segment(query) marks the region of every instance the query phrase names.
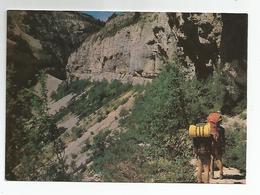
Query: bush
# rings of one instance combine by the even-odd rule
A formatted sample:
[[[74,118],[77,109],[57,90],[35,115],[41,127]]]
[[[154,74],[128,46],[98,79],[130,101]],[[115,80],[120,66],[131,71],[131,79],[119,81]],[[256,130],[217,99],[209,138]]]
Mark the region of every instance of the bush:
[[[120,103],[120,105],[124,105],[129,99],[130,98],[124,98]]]
[[[170,158],[157,156],[156,158],[151,158],[149,151],[150,145],[146,144],[140,145],[144,139],[137,131],[128,130],[127,132],[118,134],[111,137],[103,133],[97,137],[99,145],[95,144],[94,162],[92,167],[96,172],[101,173],[104,177],[104,181],[108,181],[113,182],[117,181],[132,182],[195,182],[194,173],[194,168],[189,162],[190,158]]]
[[[229,166],[234,167],[240,169],[242,173],[246,174],[246,132],[243,130],[235,130],[233,131],[226,131],[226,150],[223,159],[225,165],[231,167]]]
[[[73,127],[71,131],[72,131],[72,136],[73,140],[75,140],[82,136],[84,132],[84,129],[81,127]]]
[[[189,117],[189,112],[187,112],[187,104],[191,100],[190,95],[186,97],[184,92],[187,88],[184,81],[184,78],[175,66],[167,67],[168,68],[157,77],[152,84],[147,86],[145,93],[145,95],[139,97],[133,110],[133,114],[128,119],[126,126],[129,130],[125,133],[122,133],[114,143],[112,142],[108,148],[104,148],[105,153],[94,161],[94,167],[99,170],[104,174],[105,178],[115,180],[113,177],[128,179],[117,173],[116,175],[116,165],[117,165],[125,161],[129,162],[136,172],[136,174],[140,174],[142,176],[136,178],[134,177],[129,179],[136,181],[141,180],[148,181],[148,178],[152,177],[152,170],[149,171],[149,164],[147,158],[151,159],[152,162],[160,157],[165,160],[171,161],[173,167],[177,158],[184,161],[187,161],[191,159],[192,151],[188,136],[177,130],[185,127],[188,123]],[[172,177],[172,182],[190,182],[193,178],[188,176],[182,180],[177,181],[177,177]],[[140,143],[144,143],[151,146],[143,148],[138,145]],[[193,172],[190,166],[185,167],[188,169],[187,173]],[[147,169],[140,170],[139,167],[147,167]],[[121,116],[126,114],[126,112],[122,110]]]
[[[149,178],[146,178],[149,180],[153,182],[176,182],[174,183],[182,182],[184,181],[188,183],[196,181],[195,180],[195,178],[193,170],[193,167],[187,159],[179,159],[177,158],[173,160],[168,160],[164,158],[160,158],[153,161],[152,161],[144,167],[147,170]]]
[[[194,158],[191,141],[185,131],[179,129],[185,129],[189,124],[193,124],[211,111],[221,110],[226,92],[222,83],[222,78],[215,73],[212,78],[202,81],[195,78],[189,80],[185,78],[185,73],[181,72],[178,63],[169,65],[155,78],[151,84],[147,84],[142,90],[139,86],[136,90],[137,93],[135,105],[131,113],[124,121],[120,121],[121,125],[128,129],[126,132],[122,132],[118,135],[103,139],[100,146],[102,152],[94,155],[93,169],[104,176],[104,181],[123,181],[164,182],[194,182],[194,167],[190,165],[190,160]],[[124,110],[120,115],[125,115]]]
[[[110,83],[108,83],[108,82],[104,80],[100,82],[93,82],[92,85],[91,89],[87,93],[82,95],[79,99],[75,100],[72,101],[68,106],[63,108],[58,112],[54,115],[54,119],[57,123],[59,121],[65,116],[71,112],[78,116],[81,119],[88,116],[93,113],[107,103],[112,100],[112,99],[117,97],[127,90],[131,89],[132,86],[129,84],[123,84],[119,81],[115,80]],[[79,81],[75,82],[78,83]]]
[[[91,147],[90,141],[87,139],[84,144],[84,145],[81,149],[81,153],[83,153],[89,150]]]
[[[125,117],[129,114],[129,111],[124,108],[122,108],[119,114],[119,116],[124,118]]]
[[[67,107],[62,107],[53,117],[53,121],[54,119],[55,123],[57,123],[63,119],[68,113],[69,115],[70,109]]]
[[[97,122],[100,122],[106,118],[106,114],[102,113],[100,113],[97,118]]]
[[[246,112],[242,112],[240,115],[240,118],[244,120],[248,119],[247,118],[247,113]]]
[[[55,90],[51,95],[51,98],[56,101],[57,101],[62,98],[71,93],[75,94],[79,94],[83,92],[86,88],[86,87],[90,85],[92,83],[88,80],[73,80],[68,86],[66,83],[62,83],[58,88],[56,92]]]
[[[69,107],[70,110],[81,118],[88,116],[96,110],[97,110],[110,101],[114,98],[118,97],[120,95],[131,88],[131,84],[123,84],[116,80],[114,80],[110,83],[106,82],[108,81],[102,80],[104,81],[94,83],[94,86],[90,89],[88,94],[83,95],[76,101],[72,103]]]
[[[99,173],[101,172],[104,176],[105,181],[137,181],[141,178],[133,178],[126,175],[129,173],[123,173],[127,176],[123,176],[119,166],[122,162],[133,163],[138,169],[141,160],[137,160],[134,156],[134,152],[137,156],[138,153],[138,159],[141,159],[142,152],[139,152],[141,148],[137,145],[138,141],[134,138],[139,135],[132,133],[132,131],[128,131],[124,133],[111,136],[109,131],[104,131],[95,136],[93,142],[92,148],[94,152],[94,158],[92,167],[95,171]]]

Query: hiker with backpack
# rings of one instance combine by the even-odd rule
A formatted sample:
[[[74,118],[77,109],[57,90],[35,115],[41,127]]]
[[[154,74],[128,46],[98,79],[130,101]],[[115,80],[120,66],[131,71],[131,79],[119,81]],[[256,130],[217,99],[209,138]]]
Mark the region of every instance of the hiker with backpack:
[[[207,122],[211,124],[211,133],[213,137],[212,142],[212,153],[211,176],[213,179],[214,175],[214,160],[220,172],[220,174],[219,178],[222,179],[223,179],[223,168],[222,155],[225,149],[225,129],[221,126],[222,122],[222,117],[220,113],[221,112],[212,112],[214,113],[210,113],[207,119]]]
[[[221,125],[222,119],[220,112],[213,112],[208,115],[207,119],[207,123],[200,123],[196,125],[191,125],[189,129],[189,134],[193,139],[194,151],[196,155],[197,159],[197,165],[198,169],[197,176],[198,183],[202,183],[202,173],[204,170],[204,183],[209,183],[209,174],[211,171],[211,177],[214,178],[214,163],[216,160],[216,164],[220,171],[220,179],[224,178],[223,177],[223,170],[222,155],[224,150],[225,140],[225,136],[224,129]]]

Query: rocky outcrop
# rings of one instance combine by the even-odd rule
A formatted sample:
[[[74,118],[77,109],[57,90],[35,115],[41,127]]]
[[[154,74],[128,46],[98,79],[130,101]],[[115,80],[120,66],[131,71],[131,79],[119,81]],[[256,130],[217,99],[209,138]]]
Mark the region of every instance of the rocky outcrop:
[[[7,32],[7,66],[13,66],[17,73],[17,83],[20,84],[32,79],[37,71],[43,68],[47,68],[49,73],[61,79],[65,79],[65,67],[70,53],[76,49],[82,42],[86,38],[94,32],[100,29],[104,24],[90,16],[81,14],[80,12],[45,11],[8,11]]]
[[[168,23],[169,18],[166,13],[125,13],[110,20],[102,30],[88,38],[69,58],[67,66],[68,73],[68,77],[71,78],[75,77],[82,78],[90,77],[98,80],[102,77],[107,78],[118,78],[123,81],[134,82],[137,80],[149,80],[158,74],[164,64],[174,59],[176,55],[176,49],[177,45],[176,38]]]
[[[222,14],[206,13],[202,14],[194,13],[193,14],[187,13],[178,13],[176,14],[168,14],[172,21],[171,25],[176,33],[176,37],[178,37],[178,45],[181,49],[181,55],[185,58],[187,63],[192,63],[195,67],[196,75],[200,78],[206,78],[213,73],[214,70],[218,69],[229,74],[235,81],[241,85],[246,85],[247,65],[247,14]]]
[[[225,71],[229,72],[230,77],[232,77],[241,87],[246,88],[247,82],[247,30],[248,28],[247,23],[248,19],[247,14],[222,14],[223,29],[222,32],[220,51],[222,66],[221,68]]]
[[[186,68],[189,73],[191,70],[195,71],[196,75],[199,79],[204,79],[211,75],[220,63],[220,56],[219,56],[221,37],[222,27],[221,14],[205,13],[177,13],[175,14],[168,14],[171,21],[171,26],[176,34],[178,41],[179,53],[179,57],[182,57],[185,61]]]
[[[150,80],[155,77],[165,64],[170,63],[177,59],[183,61],[182,69],[191,77],[196,75],[200,79],[205,79],[213,74],[214,70],[219,70],[228,71],[237,78],[246,78],[246,71],[240,72],[238,64],[243,63],[243,67],[246,67],[247,56],[238,54],[246,51],[247,29],[247,15],[239,14],[190,13],[139,13],[129,12],[111,18],[101,30],[85,40],[79,48],[69,56],[67,67],[67,75],[68,79],[79,78],[90,78],[94,80],[99,80],[103,78],[108,80],[117,79],[127,82],[140,83],[144,81]],[[243,32],[239,31],[240,27]],[[246,70],[246,68],[241,69]]]

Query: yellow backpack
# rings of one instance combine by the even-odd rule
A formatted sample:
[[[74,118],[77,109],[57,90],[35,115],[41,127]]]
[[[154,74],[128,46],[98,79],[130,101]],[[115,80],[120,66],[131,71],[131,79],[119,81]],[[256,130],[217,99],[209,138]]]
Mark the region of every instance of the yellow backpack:
[[[211,127],[210,123],[201,123],[194,125],[190,125],[189,128],[189,135],[191,138],[198,137],[210,137],[211,133]]]

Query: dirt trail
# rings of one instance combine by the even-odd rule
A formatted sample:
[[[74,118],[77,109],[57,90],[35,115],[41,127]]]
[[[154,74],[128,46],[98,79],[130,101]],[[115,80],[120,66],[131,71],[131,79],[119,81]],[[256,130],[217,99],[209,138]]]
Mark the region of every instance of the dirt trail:
[[[223,172],[224,174],[223,179],[219,179],[220,173],[219,171],[214,171],[214,177],[212,180],[211,178],[209,183],[214,184],[245,184],[246,182],[245,175],[244,177],[242,173],[240,173],[240,170],[232,167],[223,167]],[[192,159],[191,162],[192,165],[196,167],[196,163],[196,159]],[[196,176],[197,174],[197,167],[194,175]]]
[[[223,179],[219,179],[219,171],[214,171],[214,179],[210,179],[210,183],[215,184],[244,184],[246,183],[246,179],[245,178],[240,172],[238,169],[230,167],[224,167],[223,172],[224,172],[224,176]]]

